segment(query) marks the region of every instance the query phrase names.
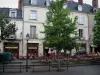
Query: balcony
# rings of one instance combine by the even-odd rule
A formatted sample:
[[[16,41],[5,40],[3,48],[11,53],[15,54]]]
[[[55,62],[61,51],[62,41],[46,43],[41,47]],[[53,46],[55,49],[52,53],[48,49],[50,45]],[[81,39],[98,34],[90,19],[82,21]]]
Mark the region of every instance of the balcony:
[[[16,39],[16,35],[14,34],[10,35],[8,35],[10,36],[5,39],[9,40],[15,40]]]
[[[31,35],[30,33],[30,39],[38,39],[38,34],[33,34]]]

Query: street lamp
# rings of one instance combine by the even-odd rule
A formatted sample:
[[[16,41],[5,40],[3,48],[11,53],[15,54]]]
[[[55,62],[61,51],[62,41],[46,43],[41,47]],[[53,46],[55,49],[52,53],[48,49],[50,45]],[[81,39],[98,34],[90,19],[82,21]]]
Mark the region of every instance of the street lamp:
[[[84,37],[81,37],[80,40],[82,41],[82,45],[81,46],[83,50],[84,47],[84,39],[85,41]]]
[[[68,50],[66,51],[67,57],[67,69],[68,71],[69,60],[69,56],[70,52]]]
[[[90,49],[92,42],[92,35],[90,33],[88,40],[88,49],[89,47],[88,53],[92,52],[91,51],[91,47]]]
[[[29,34],[27,32],[26,37],[27,43],[27,47],[26,58],[26,72],[28,72],[28,46]]]

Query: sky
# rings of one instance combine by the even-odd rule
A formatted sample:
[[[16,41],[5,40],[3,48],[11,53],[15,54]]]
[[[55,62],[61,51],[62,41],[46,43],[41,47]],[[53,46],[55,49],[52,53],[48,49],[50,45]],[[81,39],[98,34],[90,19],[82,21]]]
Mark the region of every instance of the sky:
[[[0,0],[0,7],[6,7],[13,8],[17,8],[18,6],[18,0]]]
[[[0,7],[6,7],[13,8],[17,8],[18,6],[18,0],[0,0]],[[92,0],[83,0],[85,4],[86,3],[92,5]],[[99,8],[100,6],[100,0],[98,0],[99,2]],[[75,0],[73,1],[77,1],[79,0]]]

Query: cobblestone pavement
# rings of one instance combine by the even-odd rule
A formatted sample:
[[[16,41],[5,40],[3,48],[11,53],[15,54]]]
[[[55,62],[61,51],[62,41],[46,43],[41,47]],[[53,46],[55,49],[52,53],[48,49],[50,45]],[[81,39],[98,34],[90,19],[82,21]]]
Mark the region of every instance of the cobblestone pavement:
[[[37,70],[34,72],[31,71],[33,70],[28,70],[30,71],[26,73],[24,69],[22,72],[22,73],[13,72],[13,70],[11,74],[11,70],[8,72],[4,73],[0,73],[0,75],[100,75],[100,65],[95,65],[91,66],[80,66],[74,67],[70,67],[69,70],[66,70],[64,67],[62,71],[58,72],[55,70],[54,70],[50,72],[46,71],[47,70],[44,68],[40,68],[42,69]],[[45,69],[45,71],[43,70]]]

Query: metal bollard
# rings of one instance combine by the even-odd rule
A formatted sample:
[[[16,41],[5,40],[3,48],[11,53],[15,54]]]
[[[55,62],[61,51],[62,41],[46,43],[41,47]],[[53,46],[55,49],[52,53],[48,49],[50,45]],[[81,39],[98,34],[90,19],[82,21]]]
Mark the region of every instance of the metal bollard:
[[[4,63],[4,59],[3,62],[3,74],[5,72],[4,67],[5,67]]]
[[[49,63],[49,71],[51,71],[50,66],[50,60]]]

